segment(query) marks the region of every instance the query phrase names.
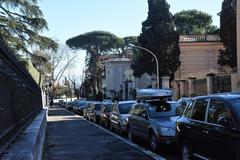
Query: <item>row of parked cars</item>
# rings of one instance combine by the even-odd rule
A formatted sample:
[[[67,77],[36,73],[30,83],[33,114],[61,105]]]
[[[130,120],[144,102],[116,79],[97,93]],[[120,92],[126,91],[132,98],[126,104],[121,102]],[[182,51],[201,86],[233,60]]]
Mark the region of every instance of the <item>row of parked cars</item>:
[[[160,144],[176,144],[180,151],[182,159],[240,159],[240,94],[236,93],[227,93],[196,97],[192,98],[184,98],[179,100],[179,102],[171,101],[172,93],[170,90],[165,90],[143,89],[144,90],[139,90],[136,101],[121,101],[117,103],[92,101],[78,101],[85,104],[80,113],[87,119],[104,126],[112,131],[116,131],[121,135],[126,135],[130,141],[143,140],[149,142],[152,151],[157,151]]]

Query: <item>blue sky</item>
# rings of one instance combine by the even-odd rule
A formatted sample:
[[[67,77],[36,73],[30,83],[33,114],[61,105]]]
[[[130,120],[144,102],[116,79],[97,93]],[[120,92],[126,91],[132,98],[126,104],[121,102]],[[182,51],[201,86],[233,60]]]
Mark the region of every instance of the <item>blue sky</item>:
[[[60,40],[61,43],[65,43],[66,40],[72,37],[88,32],[95,30],[101,30],[108,31],[120,37],[131,36],[138,36],[141,32],[141,23],[147,18],[148,6],[147,0],[42,0],[39,5],[43,12],[44,16],[48,23],[49,30],[44,32],[43,34],[52,38]],[[173,14],[180,11],[185,10],[192,9],[196,9],[209,13],[213,18],[213,24],[219,26],[219,18],[217,14],[221,9],[221,4],[223,0],[167,0],[171,7],[170,10]],[[76,66],[76,73],[82,73],[80,70],[84,67],[84,54],[81,54],[79,60],[79,65]]]
[[[102,30],[109,31],[118,36],[122,37],[132,35],[136,36],[140,34],[141,30],[141,24],[147,17],[148,7],[147,0],[41,0],[40,6],[44,14],[45,19],[48,21],[49,28],[49,32],[44,32],[45,35],[59,39],[63,44],[69,38],[87,32],[95,30]],[[223,0],[167,0],[171,7],[170,10],[173,14],[174,13],[184,10],[191,9],[197,9],[208,13],[213,16],[214,24],[219,26],[219,18],[216,14],[221,10],[221,4]]]

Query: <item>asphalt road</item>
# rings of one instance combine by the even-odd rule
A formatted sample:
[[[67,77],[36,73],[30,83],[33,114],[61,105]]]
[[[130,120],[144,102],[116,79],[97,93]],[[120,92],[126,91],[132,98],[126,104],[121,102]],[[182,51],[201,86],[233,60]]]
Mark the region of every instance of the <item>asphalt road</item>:
[[[113,160],[150,160],[154,158],[144,153],[140,150],[124,142],[112,135],[81,118],[72,114],[64,109],[55,107],[49,110],[48,124],[43,157],[44,160]]]

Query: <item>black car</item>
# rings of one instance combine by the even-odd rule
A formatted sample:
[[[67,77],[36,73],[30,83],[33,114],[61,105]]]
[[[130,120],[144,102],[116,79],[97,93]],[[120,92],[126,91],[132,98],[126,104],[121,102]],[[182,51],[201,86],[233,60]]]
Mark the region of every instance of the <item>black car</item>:
[[[177,120],[177,126],[179,142],[181,149],[183,159],[191,159],[195,158],[208,159],[223,159],[240,160],[240,98],[240,94],[217,94],[219,95],[202,96],[193,98],[191,102],[188,105],[180,119]]]
[[[85,101],[79,100],[81,101],[78,101],[76,102],[74,107],[73,108],[74,112],[77,114],[83,115],[83,111],[86,106],[87,106],[87,102]]]
[[[95,101],[97,102],[92,102],[92,104],[90,108],[88,110],[88,114],[89,120],[91,120],[95,123],[99,123],[100,119],[100,111],[102,104],[102,102]]]
[[[151,150],[155,152],[159,149],[159,144],[176,144],[177,140],[176,131],[176,120],[180,117],[179,114],[180,114],[178,109],[181,105],[177,102],[173,101],[169,101],[158,99],[153,99],[149,100],[145,100],[136,104],[134,104],[130,112],[130,115],[128,119],[128,139],[133,140],[137,137],[149,142],[150,144]]]

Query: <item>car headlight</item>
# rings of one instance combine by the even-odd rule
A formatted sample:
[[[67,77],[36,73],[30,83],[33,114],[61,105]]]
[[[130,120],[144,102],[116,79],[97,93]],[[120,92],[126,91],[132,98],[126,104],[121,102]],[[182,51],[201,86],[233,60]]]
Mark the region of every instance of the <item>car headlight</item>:
[[[176,131],[175,128],[172,127],[162,126],[158,128],[160,129],[159,130],[162,136],[175,136],[176,135]]]
[[[121,121],[122,125],[126,125],[128,123],[128,119],[126,118],[127,119],[122,119]]]

